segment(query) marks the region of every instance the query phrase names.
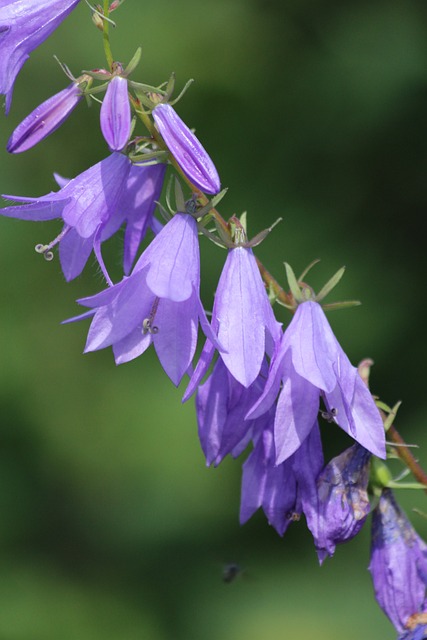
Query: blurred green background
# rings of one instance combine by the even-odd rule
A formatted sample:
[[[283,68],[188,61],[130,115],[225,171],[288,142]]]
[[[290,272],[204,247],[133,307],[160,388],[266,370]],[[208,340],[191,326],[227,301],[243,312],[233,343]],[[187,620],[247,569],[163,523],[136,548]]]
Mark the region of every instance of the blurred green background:
[[[241,461],[226,460],[218,469],[207,469],[199,447],[193,404],[180,405],[182,390],[171,387],[152,352],[117,369],[110,350],[82,356],[88,324],[60,326],[60,321],[79,311],[73,300],[104,287],[94,262],[76,282],[64,284],[58,260],[48,264],[32,250],[36,243],[49,241],[60,229],[56,222],[35,225],[1,218],[0,251],[1,328],[0,441],[0,638],[10,640],[256,640],[263,638],[366,639],[395,638],[393,629],[374,601],[369,573],[369,526],[320,569],[305,523],[295,524],[281,540],[259,512],[244,528],[238,525]],[[330,314],[330,322],[353,363],[368,356],[375,360],[371,388],[388,403],[404,400],[397,424],[408,441],[421,444],[419,456],[427,465],[425,425],[425,218],[427,199],[427,6],[425,2],[308,0],[163,0],[149,3],[128,0],[113,16],[118,26],[112,33],[113,56],[126,63],[141,44],[144,57],[134,79],[158,85],[175,70],[180,88],[190,76],[197,80],[176,108],[209,151],[229,192],[221,209],[225,217],[247,210],[253,235],[282,215],[283,221],[257,251],[271,272],[283,282],[285,259],[299,272],[316,257],[321,259],[310,281],[317,289],[344,263],[348,272],[331,299],[362,299],[362,307]],[[108,154],[99,129],[99,108],[82,104],[58,132],[27,153],[13,157],[0,153],[0,192],[36,196],[54,189],[53,170],[71,178]],[[64,23],[32,56],[17,79],[10,116],[1,118],[0,145],[3,149],[12,130],[34,107],[68,83],[52,57],[54,53],[74,71],[105,66],[100,33],[91,25],[89,9],[83,2]],[[225,254],[203,242],[203,297],[209,308]],[[229,586],[221,581],[223,562],[240,562],[246,573]],[[325,434],[330,455],[348,443],[338,428]],[[408,512],[414,505],[427,512],[423,493],[398,495]],[[119,276],[119,260],[114,242],[105,254]],[[427,537],[427,522],[413,513],[417,530]],[[284,310],[277,310],[280,321],[289,321]]]

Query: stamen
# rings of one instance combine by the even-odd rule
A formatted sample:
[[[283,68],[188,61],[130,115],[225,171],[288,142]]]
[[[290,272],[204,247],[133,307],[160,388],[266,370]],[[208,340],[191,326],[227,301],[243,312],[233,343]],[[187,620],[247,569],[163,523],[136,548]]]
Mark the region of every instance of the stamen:
[[[286,513],[286,518],[291,521],[294,522],[296,522],[300,521],[301,515],[300,513],[291,511]]]
[[[142,332],[145,336],[147,333],[152,334],[157,334],[159,330],[158,326],[153,325],[154,319],[160,302],[160,298],[156,297],[153,304],[149,317],[144,319],[142,323]]]
[[[40,254],[43,254],[44,259],[47,261],[52,261],[54,257],[54,252],[53,254],[52,248],[56,246],[64,237],[67,234],[71,227],[66,224],[63,229],[59,235],[52,241],[48,244],[45,245],[40,243],[35,246],[35,251]]]
[[[330,423],[334,422],[334,419],[338,413],[338,409],[332,407],[330,411],[322,411],[321,409],[320,413],[321,417]]]

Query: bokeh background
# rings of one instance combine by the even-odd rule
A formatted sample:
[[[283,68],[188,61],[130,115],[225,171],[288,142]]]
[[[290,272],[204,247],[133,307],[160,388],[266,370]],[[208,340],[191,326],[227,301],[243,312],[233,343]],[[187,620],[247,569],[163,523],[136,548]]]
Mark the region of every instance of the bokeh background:
[[[395,638],[394,630],[375,603],[369,573],[369,527],[320,568],[305,523],[294,524],[282,540],[259,513],[242,528],[238,524],[241,461],[226,460],[218,469],[206,469],[198,443],[193,403],[181,406],[182,389],[173,388],[152,353],[117,369],[110,350],[82,356],[87,324],[61,326],[60,321],[78,312],[75,299],[104,287],[94,262],[76,282],[65,284],[57,260],[48,264],[32,250],[36,243],[49,241],[60,230],[57,223],[34,224],[0,219],[0,637],[9,640],[256,640],[263,638],[366,639]],[[425,225],[427,198],[427,6],[424,1],[300,0],[156,0],[155,4],[128,0],[114,15],[118,27],[111,32],[114,58],[127,62],[140,44],[144,55],[134,79],[158,85],[175,70],[180,88],[190,76],[197,80],[176,108],[209,151],[229,192],[221,209],[225,217],[247,210],[253,235],[281,216],[283,221],[257,251],[272,273],[283,282],[285,259],[299,272],[316,257],[322,260],[312,273],[311,283],[317,289],[344,263],[348,271],[331,299],[362,299],[363,307],[329,314],[331,324],[353,363],[369,355],[376,363],[371,376],[371,389],[389,403],[404,400],[397,423],[407,441],[420,443],[419,458],[427,464],[425,369],[426,356]],[[53,171],[72,178],[108,153],[99,130],[99,107],[81,104],[63,127],[37,147],[15,158],[0,152],[0,193],[36,196],[54,189]],[[56,54],[77,76],[81,69],[105,66],[100,33],[91,25],[89,8],[82,2],[61,27],[32,55],[16,82],[11,114],[0,118],[0,148],[4,148],[11,131],[34,107],[68,83],[52,56]],[[203,242],[203,296],[209,308],[225,253]],[[323,429],[329,456],[348,444],[340,430],[327,427]],[[246,570],[234,583],[223,584],[220,573],[224,562],[238,562]],[[414,507],[427,511],[423,492],[398,495],[408,512]],[[107,248],[107,259],[119,279],[120,242]],[[427,520],[412,512],[413,523],[426,537]],[[278,309],[280,321],[289,321],[284,309]]]

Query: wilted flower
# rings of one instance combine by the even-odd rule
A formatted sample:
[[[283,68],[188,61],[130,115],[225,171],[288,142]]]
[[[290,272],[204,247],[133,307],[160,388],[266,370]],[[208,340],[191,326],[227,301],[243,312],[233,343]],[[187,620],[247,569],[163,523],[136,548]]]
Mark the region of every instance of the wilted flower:
[[[281,337],[281,326],[276,320],[251,248],[237,245],[229,251],[216,291],[212,314],[212,327],[224,349],[220,354],[228,370],[237,381],[247,388],[255,381],[259,374],[266,353],[272,354]],[[184,401],[192,394],[209,368],[215,349],[214,345],[207,340],[184,397]]]
[[[128,92],[127,80],[124,77],[114,76],[109,84],[100,111],[100,124],[103,135],[111,151],[121,151],[126,145],[130,136],[131,124],[131,113]]]
[[[177,114],[170,104],[159,104],[153,109],[152,114],[159,131],[172,154],[184,173],[197,188],[206,193],[215,194],[220,191],[220,180],[216,169],[211,159],[197,138]]]
[[[95,351],[112,345],[116,363],[120,364],[131,360],[140,355],[153,343],[162,366],[174,384],[178,385],[191,363],[196,347],[199,320],[205,335],[215,341],[200,300],[200,263],[197,224],[192,216],[178,212],[163,228],[140,257],[131,275],[119,283],[96,295],[78,301],[92,310],[73,320],[93,316],[84,352]]]
[[[319,400],[322,395],[330,421],[334,421],[361,445],[377,456],[385,459],[385,434],[380,414],[368,389],[360,377],[356,368],[352,366],[335,337],[320,305],[313,301],[305,301],[299,305],[291,322],[284,334],[279,348],[272,358],[268,379],[263,394],[247,417],[254,418],[270,408],[279,392],[274,428],[274,437],[278,464],[284,461],[298,449],[311,430],[319,411]]]
[[[0,5],[0,94],[6,94],[6,114],[10,107],[14,82],[16,77],[32,51],[40,45],[59,25],[76,6],[80,0],[1,0]]]
[[[63,123],[80,101],[82,97],[80,87],[78,82],[74,82],[65,89],[51,97],[40,105],[23,120],[13,132],[7,144],[7,150],[11,153],[19,153],[27,150],[35,145],[54,131]]]
[[[316,479],[323,465],[323,456],[319,428],[316,421],[308,436],[296,453],[279,465],[275,464],[276,457],[272,428],[267,428],[263,430],[256,436],[254,449],[243,465],[242,488],[240,515],[240,523],[244,524],[258,508],[262,507],[269,522],[281,536],[292,521],[298,521],[302,512],[306,513],[310,509],[315,507],[317,498]],[[273,419],[273,413],[270,409],[270,423]]]
[[[58,243],[62,269],[66,279],[71,280],[80,275],[93,249],[108,281],[109,280],[100,251],[101,243],[116,233],[123,223],[127,224],[125,236],[125,265],[129,269],[135,257],[138,247],[147,227],[151,222],[156,199],[160,194],[165,169],[163,165],[134,166],[125,155],[114,153],[68,182],[64,180],[64,185],[58,192],[35,198],[25,198],[14,196],[4,197],[26,203],[1,209],[0,213],[5,216],[35,221],[62,218],[65,224],[63,230],[54,241],[46,245],[38,245],[37,251],[50,258],[52,248]]]
[[[424,612],[427,580],[427,546],[418,535],[396,502],[391,489],[384,489],[377,506],[373,511],[372,530],[371,559],[369,569],[372,576],[376,598],[380,606],[403,638],[419,639],[423,637],[423,625],[408,634],[409,624],[415,615]]]
[[[361,446],[355,444],[330,461],[320,474],[317,480],[318,496],[318,505],[308,519],[308,525],[313,535],[320,563],[328,556],[333,556],[336,545],[347,541],[354,537],[360,530],[364,523],[370,510],[370,505],[367,492],[371,454]]]

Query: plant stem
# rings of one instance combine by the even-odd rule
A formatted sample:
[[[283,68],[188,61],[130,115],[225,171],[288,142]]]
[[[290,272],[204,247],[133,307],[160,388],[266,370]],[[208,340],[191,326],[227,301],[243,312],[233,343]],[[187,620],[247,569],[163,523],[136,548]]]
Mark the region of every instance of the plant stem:
[[[109,70],[112,70],[113,60],[109,38],[109,24],[108,20],[103,20],[103,44]],[[108,18],[109,14],[109,0],[104,0],[103,10],[104,16]]]

